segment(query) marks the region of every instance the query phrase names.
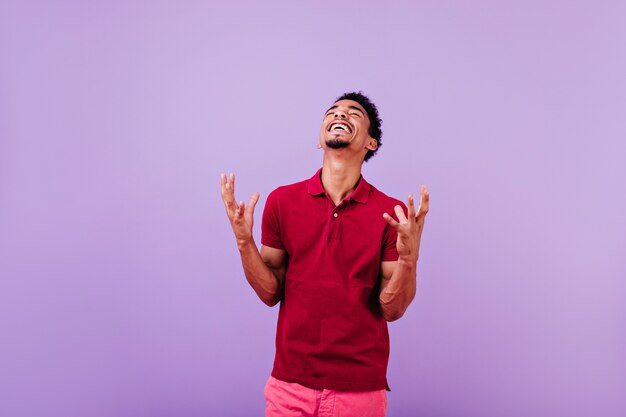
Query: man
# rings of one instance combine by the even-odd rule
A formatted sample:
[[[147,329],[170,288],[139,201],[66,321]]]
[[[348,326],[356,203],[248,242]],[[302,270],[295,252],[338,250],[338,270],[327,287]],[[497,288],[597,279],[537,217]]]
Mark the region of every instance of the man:
[[[337,99],[326,113],[321,126],[319,147],[324,151],[322,168],[309,180],[277,188],[268,197],[262,220],[262,245],[260,253],[252,237],[253,213],[260,194],[254,193],[246,206],[243,201],[237,203],[234,192],[234,174],[221,176],[221,193],[240,253],[246,278],[260,299],[270,307],[280,302],[276,342],[276,353],[272,375],[265,386],[266,416],[384,416],[386,412],[386,374],[389,351],[387,322],[399,319],[414,298],[416,287],[416,266],[429,198],[428,189],[422,185],[419,209],[415,210],[413,195],[409,195],[406,207],[399,201],[387,196],[368,183],[361,175],[362,163],[372,157],[381,145],[381,123],[376,106],[362,93],[347,93]]]

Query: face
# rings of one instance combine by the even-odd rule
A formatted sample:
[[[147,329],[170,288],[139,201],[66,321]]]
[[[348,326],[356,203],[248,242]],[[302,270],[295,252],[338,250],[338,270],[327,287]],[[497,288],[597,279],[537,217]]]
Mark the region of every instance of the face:
[[[366,112],[358,102],[351,100],[341,100],[336,102],[330,107],[326,113],[321,127],[320,136],[320,145],[325,148],[339,149],[344,148],[351,148],[357,151],[362,151],[364,157],[368,150],[375,150],[378,142],[370,136],[368,132],[370,123]]]

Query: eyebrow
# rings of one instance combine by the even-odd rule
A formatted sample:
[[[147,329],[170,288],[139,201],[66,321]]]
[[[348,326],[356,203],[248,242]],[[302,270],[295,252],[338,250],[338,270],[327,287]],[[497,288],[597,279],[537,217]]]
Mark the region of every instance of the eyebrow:
[[[349,105],[348,108],[356,110],[363,114],[365,113],[359,108],[355,106]],[[327,113],[332,110],[338,107],[337,105],[334,105],[328,109],[326,113]]]

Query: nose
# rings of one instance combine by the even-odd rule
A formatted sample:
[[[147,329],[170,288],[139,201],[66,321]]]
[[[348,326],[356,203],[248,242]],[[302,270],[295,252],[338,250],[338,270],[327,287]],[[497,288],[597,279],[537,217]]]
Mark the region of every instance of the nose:
[[[334,114],[335,119],[336,118],[340,118],[344,119],[346,118],[346,114],[342,111],[340,110],[336,110]]]

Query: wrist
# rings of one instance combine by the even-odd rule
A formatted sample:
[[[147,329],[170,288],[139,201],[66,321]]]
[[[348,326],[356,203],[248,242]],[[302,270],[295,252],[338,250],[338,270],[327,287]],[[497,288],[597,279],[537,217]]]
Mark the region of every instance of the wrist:
[[[400,255],[397,262],[399,266],[400,265],[401,265],[409,267],[415,267],[419,257],[418,255]]]
[[[255,246],[254,241],[254,240],[251,236],[250,238],[242,239],[237,239],[237,246],[240,252],[246,251],[247,250],[251,247]]]

